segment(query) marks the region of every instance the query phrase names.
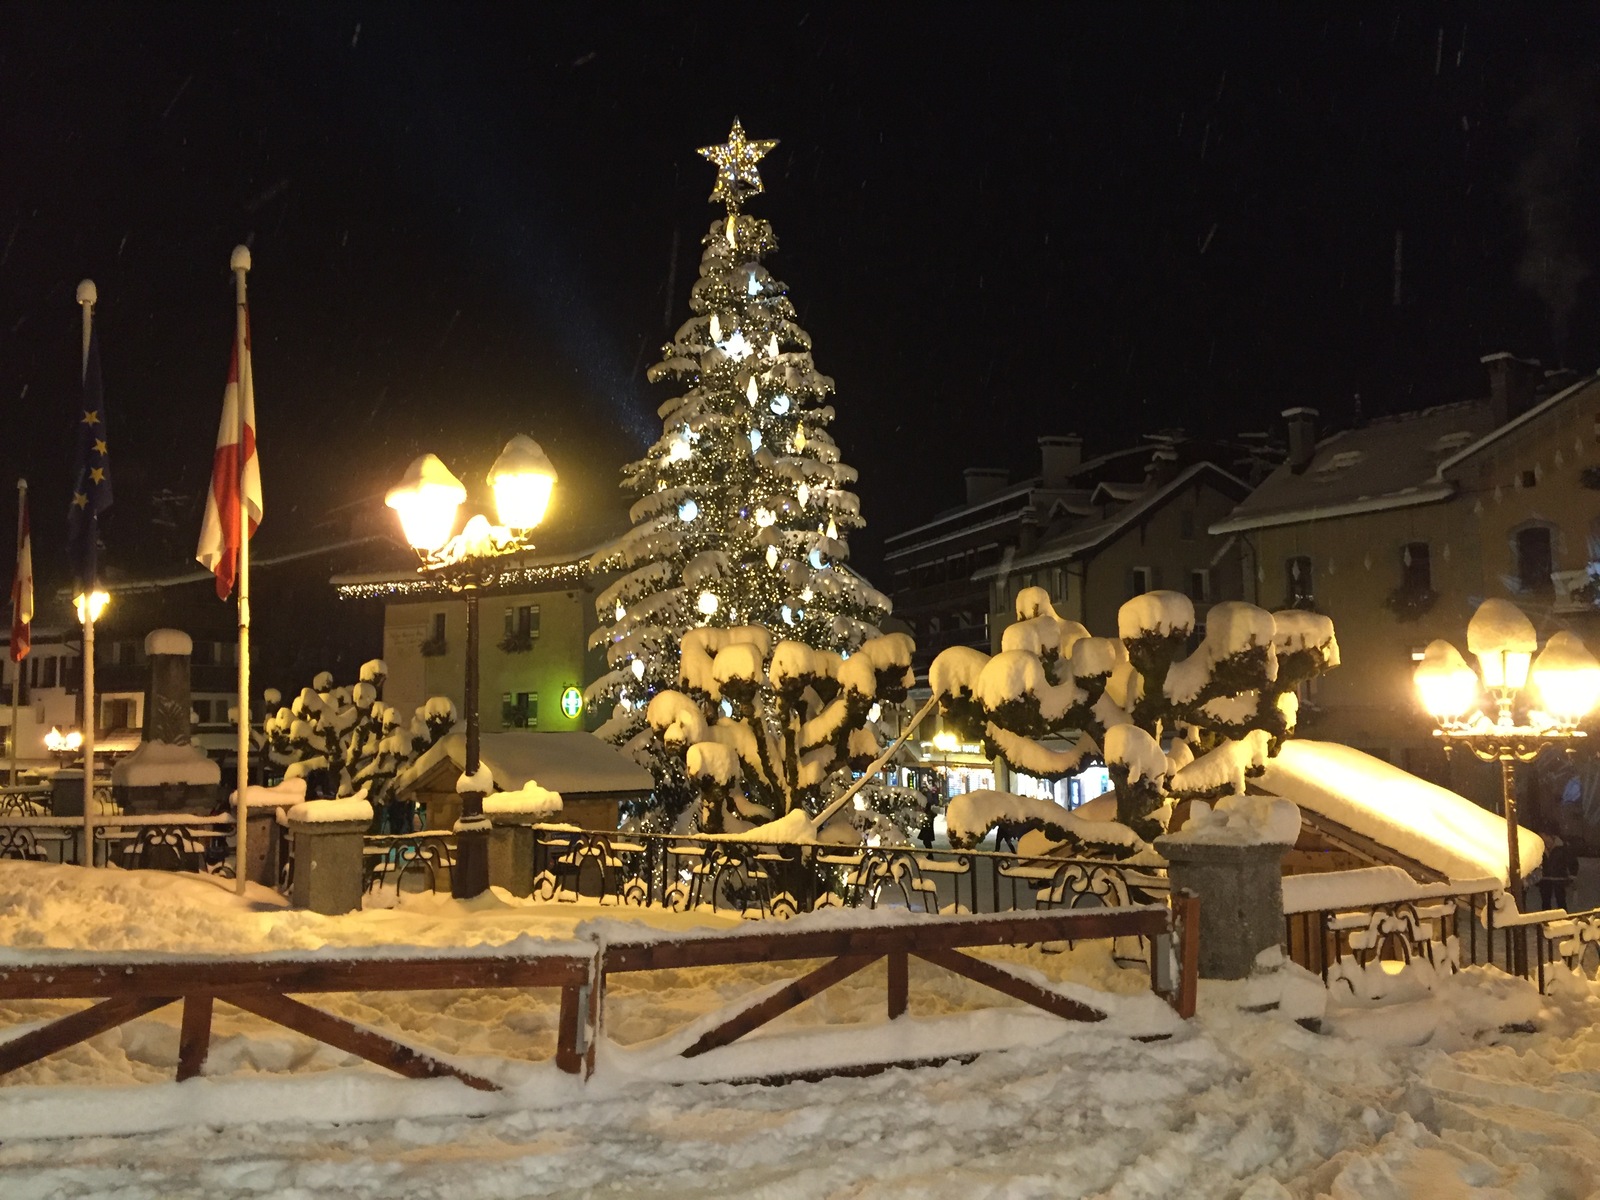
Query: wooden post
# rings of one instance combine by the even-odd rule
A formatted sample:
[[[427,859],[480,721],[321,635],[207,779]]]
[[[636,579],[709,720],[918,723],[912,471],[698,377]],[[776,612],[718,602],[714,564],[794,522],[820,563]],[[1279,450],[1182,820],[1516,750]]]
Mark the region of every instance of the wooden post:
[[[180,1082],[201,1075],[208,1054],[213,1004],[213,996],[207,993],[192,993],[184,996],[180,1034],[177,1078]]]
[[[908,953],[904,950],[894,950],[886,956],[888,981],[887,990],[887,1015],[890,1020],[895,1020],[906,1013],[908,1001]]]
[[[1200,899],[1192,893],[1182,890],[1172,896],[1173,915],[1178,938],[1180,964],[1178,983],[1174,1007],[1180,1017],[1187,1019],[1195,1015],[1197,1003],[1199,956],[1199,919]]]

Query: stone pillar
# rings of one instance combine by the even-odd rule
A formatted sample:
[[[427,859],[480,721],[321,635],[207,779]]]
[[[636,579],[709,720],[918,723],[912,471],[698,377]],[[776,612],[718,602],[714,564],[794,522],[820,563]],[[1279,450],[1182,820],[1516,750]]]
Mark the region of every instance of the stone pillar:
[[[528,897],[532,890],[534,854],[534,834],[531,826],[537,818],[520,814],[494,814],[491,818],[493,825],[489,849],[489,881],[491,886],[503,888],[514,896]]]
[[[156,629],[144,639],[150,672],[145,695],[142,741],[135,751],[112,768],[113,796],[129,813],[181,812],[209,814],[216,805],[220,768],[199,748],[191,745],[192,701],[190,678],[191,638],[180,630]]]
[[[248,862],[238,869],[244,870],[248,881],[277,889],[282,865],[283,835],[278,819],[280,808],[274,807],[250,807],[246,809]]]
[[[363,895],[363,837],[371,823],[369,819],[333,821],[301,821],[290,815],[289,820],[290,835],[294,840],[294,868],[290,902],[295,906],[327,915],[338,915],[360,909]]]
[[[58,817],[83,817],[84,774],[82,768],[61,768],[51,778],[50,815]]]
[[[1248,977],[1261,950],[1281,945],[1284,931],[1282,888],[1282,859],[1290,846],[1277,843],[1239,844],[1190,840],[1181,836],[1157,837],[1154,848],[1168,861],[1170,888],[1192,890],[1200,899],[1199,977],[1230,980]]]

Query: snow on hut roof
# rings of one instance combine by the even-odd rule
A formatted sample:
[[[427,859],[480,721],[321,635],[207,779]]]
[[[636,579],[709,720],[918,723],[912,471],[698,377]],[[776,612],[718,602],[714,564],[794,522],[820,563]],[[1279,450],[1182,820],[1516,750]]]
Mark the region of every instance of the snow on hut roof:
[[[1505,820],[1468,799],[1348,746],[1305,739],[1290,739],[1267,765],[1264,774],[1252,781],[1260,790],[1293,801],[1308,813],[1320,815],[1458,882],[1492,878],[1504,884],[1507,876],[1507,841]],[[1519,841],[1523,873],[1531,872],[1541,862],[1545,845],[1538,835],[1523,827]]]
[[[531,782],[570,799],[598,796],[645,795],[654,787],[651,775],[616,747],[585,731],[513,731],[480,735],[480,760],[491,771],[497,789],[515,792]],[[398,796],[416,787],[447,759],[459,774],[465,763],[465,734],[451,732],[395,778],[394,791]]]
[[[1446,405],[1372,421],[1361,428],[1336,433],[1319,443],[1309,467],[1297,474],[1287,463],[1278,467],[1226,519],[1209,527],[1216,534],[1436,502],[1454,495],[1454,485],[1438,478],[1439,467],[1450,455],[1490,433],[1494,420],[1488,400]]]

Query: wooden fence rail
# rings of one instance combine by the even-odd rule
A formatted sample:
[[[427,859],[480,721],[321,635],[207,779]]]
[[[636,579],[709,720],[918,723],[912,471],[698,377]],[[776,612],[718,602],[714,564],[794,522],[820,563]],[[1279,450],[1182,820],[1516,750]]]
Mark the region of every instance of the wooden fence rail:
[[[0,1000],[93,999],[91,1006],[0,1043],[0,1075],[175,1002],[183,1002],[176,1078],[190,1079],[204,1070],[215,1002],[221,1001],[409,1077],[451,1076],[476,1089],[497,1090],[497,1083],[462,1070],[440,1057],[292,998],[296,994],[549,987],[562,990],[555,1061],[561,1070],[590,1077],[604,1026],[605,983],[609,974],[786,961],[827,959],[780,990],[732,1015],[681,1053],[690,1058],[731,1042],[880,959],[888,960],[887,1013],[894,1020],[908,1011],[908,958],[919,958],[1066,1019],[1096,1021],[1106,1013],[962,950],[977,947],[1140,936],[1149,945],[1151,986],[1185,1018],[1194,1014],[1198,949],[1198,901],[1185,893],[1166,906],[907,920],[857,919],[837,927],[794,927],[772,923],[710,936],[649,931],[594,939],[533,957],[483,954],[295,959],[264,955],[237,958],[129,959],[103,955],[0,968]]]

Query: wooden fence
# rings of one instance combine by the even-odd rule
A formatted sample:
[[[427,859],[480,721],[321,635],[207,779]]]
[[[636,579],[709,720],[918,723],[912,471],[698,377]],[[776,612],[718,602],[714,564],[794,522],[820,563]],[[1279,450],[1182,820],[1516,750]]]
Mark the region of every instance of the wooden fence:
[[[677,935],[650,930],[582,942],[552,944],[552,953],[529,956],[477,954],[289,959],[276,955],[160,960],[88,954],[68,960],[0,968],[0,1000],[90,999],[92,1006],[0,1043],[0,1075],[175,1002],[183,1002],[176,1078],[183,1081],[203,1072],[214,1005],[218,1000],[410,1077],[455,1077],[472,1088],[498,1090],[497,1083],[458,1068],[441,1057],[294,999],[294,994],[544,987],[562,990],[555,1062],[565,1072],[590,1077],[604,1024],[605,982],[609,974],[785,961],[827,959],[781,989],[729,1016],[683,1052],[689,1058],[731,1042],[882,958],[888,960],[886,1014],[894,1020],[908,1011],[908,958],[922,959],[1066,1019],[1098,1022],[1106,1013],[963,950],[979,947],[1139,936],[1148,944],[1151,987],[1184,1018],[1194,1015],[1198,953],[1198,901],[1184,893],[1170,905],[886,921],[858,918],[836,927],[769,923],[716,935]]]

